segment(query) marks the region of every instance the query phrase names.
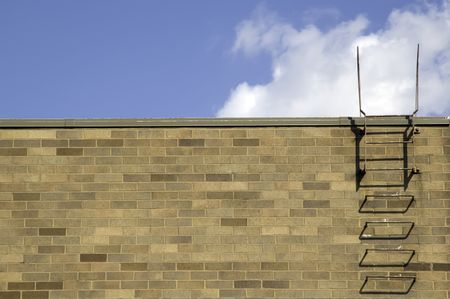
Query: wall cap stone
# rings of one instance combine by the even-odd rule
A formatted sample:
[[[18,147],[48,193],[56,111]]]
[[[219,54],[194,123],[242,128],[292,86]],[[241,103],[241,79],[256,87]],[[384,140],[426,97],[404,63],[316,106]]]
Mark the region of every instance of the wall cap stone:
[[[39,119],[0,119],[0,128],[128,128],[151,127],[327,127],[363,125],[363,118],[359,117],[279,117],[267,118],[169,118],[135,119]],[[414,117],[415,124],[421,126],[450,126],[450,117]],[[408,124],[408,118],[404,116],[392,117],[370,119],[370,125],[391,126],[403,126]]]

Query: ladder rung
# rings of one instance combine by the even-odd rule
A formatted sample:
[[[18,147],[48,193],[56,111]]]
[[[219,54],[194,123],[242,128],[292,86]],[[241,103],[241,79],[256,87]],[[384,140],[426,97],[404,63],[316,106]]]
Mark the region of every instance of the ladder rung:
[[[410,168],[367,168],[366,171],[398,171],[403,170],[401,171],[408,170],[413,170]]]
[[[402,161],[406,159],[402,157],[370,157],[364,158],[366,157],[361,157],[360,160],[363,161]]]
[[[411,118],[414,116],[412,115],[367,115],[364,117],[369,118],[383,118],[400,117],[406,117]]]
[[[413,143],[412,139],[407,141],[381,141],[367,142],[364,144],[402,144]]]
[[[366,130],[365,134],[370,135],[390,135],[399,134],[403,134],[406,132],[404,131],[368,131]]]

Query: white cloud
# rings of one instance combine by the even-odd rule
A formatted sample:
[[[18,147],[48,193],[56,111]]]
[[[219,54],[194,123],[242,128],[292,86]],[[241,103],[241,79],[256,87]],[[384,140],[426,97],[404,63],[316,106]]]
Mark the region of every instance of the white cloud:
[[[266,50],[272,56],[272,80],[266,84],[253,85],[243,82],[233,89],[227,101],[216,115],[221,117],[276,116],[359,116],[358,108],[356,66],[356,45],[360,46],[361,73],[363,108],[370,114],[408,114],[414,110],[415,63],[416,47],[417,43],[421,43],[420,92],[421,98],[420,115],[442,115],[450,113],[450,13],[449,2],[444,2],[441,6],[423,5],[412,10],[393,10],[384,28],[376,32],[366,33],[369,22],[365,17],[360,16],[350,21],[341,23],[331,30],[324,32],[313,26],[297,29],[290,25],[279,21],[274,14],[258,9],[252,18],[244,21],[237,26],[237,35],[233,50],[250,56]]]

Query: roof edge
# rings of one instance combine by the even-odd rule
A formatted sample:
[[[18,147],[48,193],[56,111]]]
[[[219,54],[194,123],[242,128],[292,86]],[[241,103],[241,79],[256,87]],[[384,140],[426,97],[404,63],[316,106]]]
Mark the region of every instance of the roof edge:
[[[37,119],[0,119],[0,128],[125,128],[148,127],[315,127],[346,126],[363,125],[364,118],[358,117],[274,117],[272,118],[165,118],[143,119]],[[450,126],[450,117],[414,117],[414,124],[422,126]],[[375,125],[394,126],[407,125],[409,121],[407,117],[400,116],[398,117],[391,117],[370,119],[370,124]]]

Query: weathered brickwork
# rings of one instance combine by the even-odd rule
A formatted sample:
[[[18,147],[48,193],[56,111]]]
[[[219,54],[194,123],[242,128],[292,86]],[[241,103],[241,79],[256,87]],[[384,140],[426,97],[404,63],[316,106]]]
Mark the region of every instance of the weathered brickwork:
[[[217,298],[221,297],[264,298],[380,298],[385,296],[359,294],[366,275],[411,275],[417,280],[406,298],[450,298],[450,128],[442,126],[422,126],[415,143],[416,164],[421,173],[408,179],[406,187],[403,172],[369,173],[358,179],[358,165],[363,151],[351,127],[270,127],[148,128],[0,129],[0,298]],[[361,213],[360,207],[366,195],[384,194],[398,192],[415,197],[407,211],[393,215]],[[399,247],[415,251],[407,267],[361,267],[360,262],[367,249]],[[366,221],[412,221],[414,225],[407,238],[392,240],[359,239]],[[368,226],[363,234],[400,235],[408,233],[406,225]],[[391,262],[401,263],[409,258],[408,252],[395,256],[369,252],[363,263]],[[401,146],[381,145],[370,147],[370,154],[381,157],[405,154]],[[410,201],[406,198],[375,207],[402,210]],[[382,288],[384,283],[391,289],[401,282],[388,281],[367,287]],[[385,187],[386,182],[398,182],[398,187]]]

